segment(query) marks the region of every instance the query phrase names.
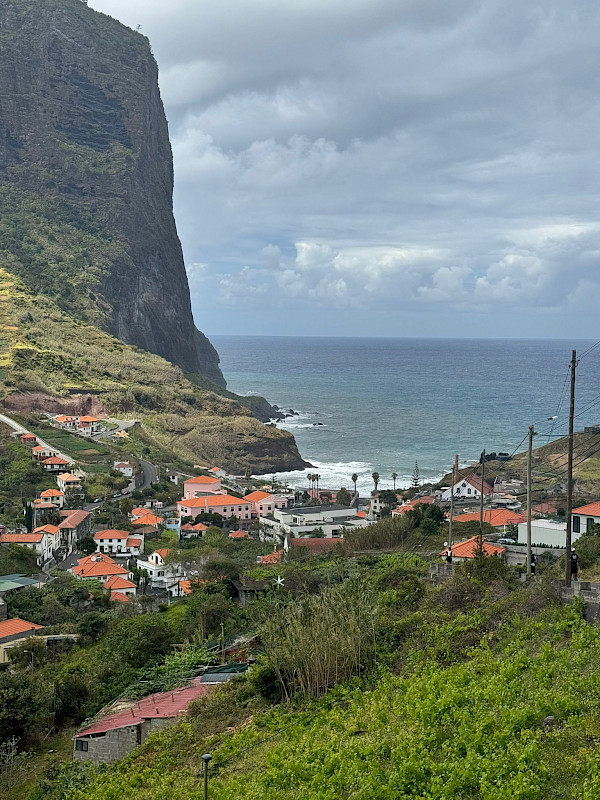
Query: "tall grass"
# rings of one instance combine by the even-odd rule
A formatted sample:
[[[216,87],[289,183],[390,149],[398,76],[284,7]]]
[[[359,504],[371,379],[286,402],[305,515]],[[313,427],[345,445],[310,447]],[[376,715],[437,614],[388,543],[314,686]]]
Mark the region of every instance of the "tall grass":
[[[375,655],[375,598],[365,587],[354,583],[327,588],[318,595],[309,595],[299,602],[286,606],[265,625],[263,640],[268,664],[275,672],[281,685],[284,697],[288,700],[297,695],[307,698],[319,698],[333,686],[363,672],[373,662]]]

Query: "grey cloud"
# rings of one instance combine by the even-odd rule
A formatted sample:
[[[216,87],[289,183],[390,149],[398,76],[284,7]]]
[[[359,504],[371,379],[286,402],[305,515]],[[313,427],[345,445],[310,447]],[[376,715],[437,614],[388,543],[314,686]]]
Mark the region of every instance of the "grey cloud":
[[[332,306],[341,325],[348,325],[343,309],[419,311],[434,324],[442,306],[466,321],[474,305],[479,311],[501,308],[512,315],[535,304],[536,314],[566,312],[578,302],[589,308],[600,281],[598,215],[599,158],[598,127],[600,9],[585,0],[531,0],[328,0],[204,0],[90,0],[90,4],[142,29],[151,39],[161,72],[161,86],[170,122],[175,154],[177,218],[188,262],[208,266],[190,269],[194,287],[202,277],[197,306],[220,329],[213,301],[238,305],[240,331],[257,318],[245,315],[244,303],[252,295],[254,312],[263,301],[271,310],[279,297],[289,310]],[[581,313],[573,323],[584,336],[592,324]],[[402,314],[398,314],[396,333],[406,334]],[[329,331],[340,332],[332,316]],[[384,319],[389,335],[392,316]]]

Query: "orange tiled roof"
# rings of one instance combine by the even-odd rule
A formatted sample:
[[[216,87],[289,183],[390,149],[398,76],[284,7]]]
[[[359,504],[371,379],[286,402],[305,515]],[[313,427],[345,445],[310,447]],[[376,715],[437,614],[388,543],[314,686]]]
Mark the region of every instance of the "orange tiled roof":
[[[229,533],[229,538],[236,539],[249,539],[251,538],[249,534],[245,531],[240,530],[236,530]]]
[[[22,633],[32,633],[37,630],[41,630],[43,626],[23,620],[19,618],[12,618],[0,622],[0,640],[10,636],[13,636]]]
[[[147,513],[139,517],[137,517],[133,520],[132,524],[138,526],[145,525],[154,526],[158,525],[163,522],[162,518],[155,515],[148,511]]]
[[[44,532],[49,534],[54,535],[59,532],[59,527],[49,524],[45,524],[47,525],[40,526],[34,529],[33,533],[44,533]]]
[[[56,489],[48,489],[42,492],[41,492],[40,496],[41,498],[50,497],[64,497],[64,493],[63,492]]]
[[[163,560],[170,551],[168,548],[161,548],[156,550],[155,549],[154,553],[158,554]]]
[[[600,502],[597,501],[578,508],[573,509],[572,513],[579,515],[596,516],[600,517]]]
[[[191,584],[190,580],[183,579],[179,581],[179,585],[184,593],[188,596],[191,592]]]
[[[60,480],[64,482],[81,482],[81,478],[71,473],[62,473],[57,476],[57,480]]]
[[[4,533],[0,534],[0,543],[7,544],[7,543],[22,544],[34,544],[39,543],[43,540],[44,532],[38,533]]]
[[[99,419],[92,416],[80,416],[79,418],[79,422],[82,423],[90,423],[97,422],[100,420]]]
[[[467,540],[454,544],[451,549],[454,557],[459,558],[474,558],[478,547],[478,536],[474,536]],[[496,553],[499,555],[506,551],[504,547],[484,541],[483,547],[484,555],[491,556]],[[443,550],[442,555],[446,555],[446,550]]]
[[[46,459],[41,462],[45,465],[68,465],[69,462],[59,457],[51,457]]]
[[[45,446],[39,445],[35,447],[32,450],[33,453],[47,451],[51,451],[49,450],[53,449]]]
[[[89,512],[82,510],[70,510],[72,511],[61,512],[61,516],[63,516],[63,520],[59,526],[62,529],[68,529],[75,528],[91,515]]]
[[[98,532],[94,534],[94,540],[98,541],[102,539],[127,539],[130,535],[127,531],[112,529],[105,529]]]
[[[178,501],[178,505],[191,508],[198,508],[216,506],[250,505],[250,501],[224,494],[226,495],[215,495],[203,497],[190,498],[190,499]]]
[[[483,521],[495,527],[502,527],[508,524],[517,524],[520,520],[520,516],[513,511],[505,509],[485,509],[483,513]],[[479,522],[480,516],[479,512],[460,514],[454,517],[454,522]]]
[[[102,554],[92,554],[81,559],[73,569],[74,574],[82,577],[89,578],[105,575],[127,575],[129,571],[114,562],[109,556]]]
[[[189,479],[184,482],[184,485],[189,484],[213,484],[218,482],[220,483],[219,479],[215,477],[203,476],[196,476],[196,477]]]
[[[129,596],[119,591],[112,591],[110,597],[110,601],[125,602],[129,602]]]
[[[279,562],[282,557],[283,551],[277,551],[260,557],[260,564],[274,564]]]
[[[268,493],[261,490],[257,490],[245,496],[245,499],[251,502],[258,502],[272,496]]]
[[[104,584],[104,588],[114,590],[129,589],[136,588],[134,583],[120,575],[112,575]]]

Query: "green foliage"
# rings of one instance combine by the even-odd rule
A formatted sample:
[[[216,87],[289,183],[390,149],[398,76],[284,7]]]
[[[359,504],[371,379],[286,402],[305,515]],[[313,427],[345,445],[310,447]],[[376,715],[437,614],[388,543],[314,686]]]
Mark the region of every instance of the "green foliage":
[[[3,426],[0,435],[0,514],[3,519],[10,522],[23,522],[24,502],[33,500],[41,490],[55,486],[54,480],[39,464],[32,461],[30,451],[19,441],[11,437]]]
[[[365,550],[387,549],[397,547],[404,543],[408,534],[414,527],[412,520],[407,515],[397,518],[389,517],[367,527],[359,529],[346,531],[344,538],[345,547],[351,552]]]
[[[278,677],[283,696],[290,699],[300,694],[304,699],[318,697],[338,683],[361,673],[372,663],[375,652],[374,621],[375,605],[373,596],[358,584],[348,583],[326,589],[316,596],[308,596],[282,609],[265,624],[262,634],[266,663]]]
[[[336,494],[336,502],[341,505],[346,506],[351,506],[352,498],[349,491],[345,488],[342,487]]]

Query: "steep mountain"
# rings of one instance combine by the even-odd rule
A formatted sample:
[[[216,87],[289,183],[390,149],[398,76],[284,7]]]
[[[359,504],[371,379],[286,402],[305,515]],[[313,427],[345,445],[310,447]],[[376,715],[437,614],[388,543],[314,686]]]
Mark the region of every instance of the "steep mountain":
[[[192,374],[202,373],[218,385],[225,386],[216,350],[194,327],[187,279],[172,210],[173,169],[167,124],[157,84],[157,67],[146,38],[106,16],[91,10],[80,0],[0,0],[0,252],[6,265],[34,290],[52,298],[59,307],[127,342],[162,356]]]
[[[188,379],[179,367],[158,356],[129,345],[61,310],[52,300],[29,289],[24,282],[2,268],[0,256],[0,401],[7,409],[24,414],[31,412],[101,413],[107,412],[139,419],[146,432],[166,451],[172,452],[175,441],[178,455],[207,467],[217,464],[235,473],[250,469],[254,474],[299,469],[306,465],[298,451],[294,439],[289,433],[261,423],[233,396],[206,381],[202,388]]]

